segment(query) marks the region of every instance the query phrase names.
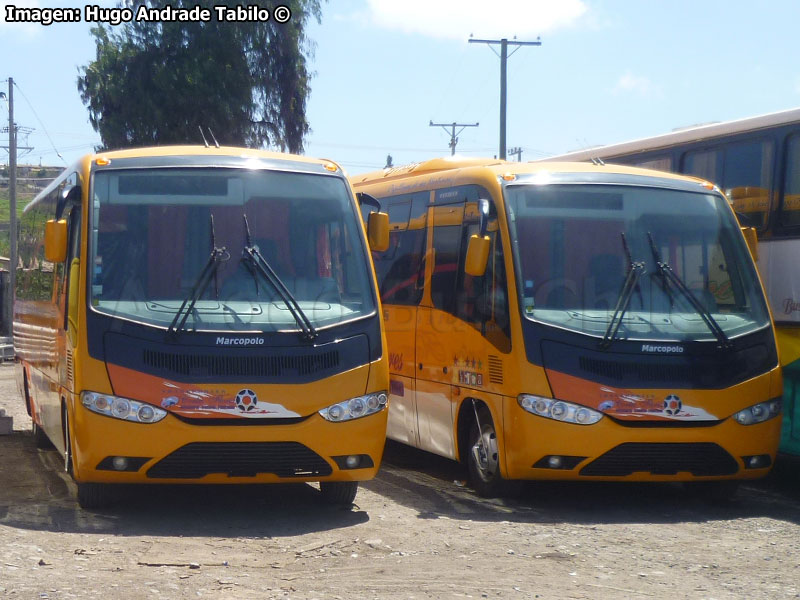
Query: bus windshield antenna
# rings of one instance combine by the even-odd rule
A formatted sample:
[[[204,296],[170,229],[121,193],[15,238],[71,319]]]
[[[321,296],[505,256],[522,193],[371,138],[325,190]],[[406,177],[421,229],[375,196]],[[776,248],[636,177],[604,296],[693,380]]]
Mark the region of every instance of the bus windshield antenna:
[[[209,148],[209,144],[204,134],[201,126],[199,125],[198,124],[198,128],[201,134],[202,139],[206,148]]]
[[[220,145],[213,133],[213,131],[208,126],[208,131],[214,143],[216,148],[218,148],[221,146]]]

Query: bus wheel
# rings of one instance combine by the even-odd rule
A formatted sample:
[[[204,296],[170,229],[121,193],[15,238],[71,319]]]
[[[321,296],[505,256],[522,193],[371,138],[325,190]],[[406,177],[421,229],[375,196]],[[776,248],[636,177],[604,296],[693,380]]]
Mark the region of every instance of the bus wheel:
[[[470,434],[468,464],[471,485],[478,494],[485,497],[495,497],[502,494],[504,490],[504,483],[499,468],[499,455],[496,432],[489,411],[482,407],[477,411],[480,424],[474,423]]]
[[[111,504],[112,498],[108,484],[85,482],[77,482],[77,499],[79,506],[83,509],[99,509],[107,507]]]
[[[358,488],[358,482],[352,481],[345,481],[341,482],[320,482],[320,489],[323,499],[330,504],[342,506],[348,506],[352,504],[355,498]]]

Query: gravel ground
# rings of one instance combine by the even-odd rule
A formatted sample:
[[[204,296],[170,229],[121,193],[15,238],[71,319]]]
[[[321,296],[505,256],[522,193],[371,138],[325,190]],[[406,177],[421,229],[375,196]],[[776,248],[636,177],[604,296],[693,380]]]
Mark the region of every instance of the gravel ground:
[[[461,484],[463,474],[454,462],[390,443],[378,478],[362,485],[352,510],[326,507],[314,486],[142,486],[130,489],[115,508],[96,512],[80,511],[74,500],[74,485],[64,477],[56,452],[36,450],[29,432],[30,424],[12,378],[12,367],[0,366],[0,406],[14,417],[14,434],[0,437],[0,596],[12,598],[203,598],[593,598],[800,598],[800,465],[783,460],[768,479],[744,486],[735,501],[716,506],[685,495],[680,485],[526,483],[514,497],[502,500],[482,500]]]

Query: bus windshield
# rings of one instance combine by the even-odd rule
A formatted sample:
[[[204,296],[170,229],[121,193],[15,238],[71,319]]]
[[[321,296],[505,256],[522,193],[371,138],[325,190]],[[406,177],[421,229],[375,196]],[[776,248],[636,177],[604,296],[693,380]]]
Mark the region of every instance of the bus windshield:
[[[768,326],[769,318],[755,270],[735,220],[721,195],[642,186],[582,184],[556,184],[548,185],[510,185],[505,190],[521,290],[522,313],[532,320],[606,339],[612,331],[616,339],[676,341],[724,340]]]
[[[359,222],[345,183],[340,177],[264,170],[197,168],[104,170],[95,173],[92,187],[91,246],[91,307],[100,313],[170,329],[185,304],[180,327],[194,331],[296,331],[331,326],[373,313],[375,305],[366,250],[358,230]],[[255,248],[281,283],[277,285],[258,268],[247,251]]]

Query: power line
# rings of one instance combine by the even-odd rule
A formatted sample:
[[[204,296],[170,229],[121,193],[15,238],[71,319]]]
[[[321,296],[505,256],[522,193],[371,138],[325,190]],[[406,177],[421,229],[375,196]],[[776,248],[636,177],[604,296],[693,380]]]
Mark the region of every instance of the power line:
[[[14,82],[14,85],[23,97],[36,118],[40,125],[57,156],[63,161],[65,165],[67,164],[64,158],[56,148],[46,128],[41,120],[30,102],[18,84]]]

